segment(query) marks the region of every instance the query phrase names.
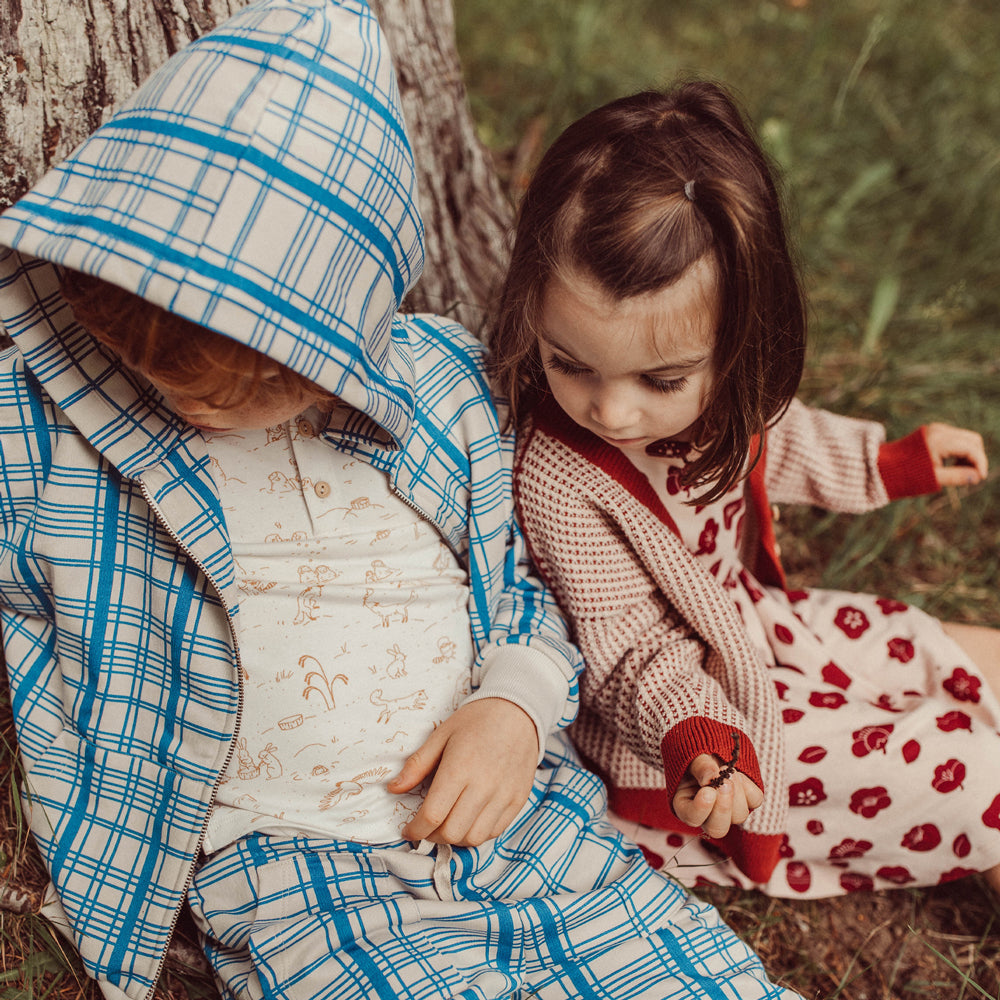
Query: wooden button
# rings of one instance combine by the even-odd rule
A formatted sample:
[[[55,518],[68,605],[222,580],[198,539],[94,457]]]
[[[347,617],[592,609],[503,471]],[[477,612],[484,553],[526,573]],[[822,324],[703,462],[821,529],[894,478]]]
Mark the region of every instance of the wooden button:
[[[311,423],[306,418],[301,418],[297,420],[296,426],[299,434],[306,438],[314,436],[315,431]]]
[[[330,495],[331,491],[330,485],[324,481],[315,482],[314,491],[317,497],[324,499]]]

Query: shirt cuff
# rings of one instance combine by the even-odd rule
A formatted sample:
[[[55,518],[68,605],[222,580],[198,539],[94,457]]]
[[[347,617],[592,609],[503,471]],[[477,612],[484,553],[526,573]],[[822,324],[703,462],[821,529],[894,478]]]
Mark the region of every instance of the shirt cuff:
[[[936,492],[939,487],[931,456],[927,446],[924,428],[920,427],[902,439],[883,443],[879,448],[878,469],[890,500],[923,495]]]
[[[535,725],[538,739],[538,761],[542,759],[547,738],[556,728],[563,715],[570,693],[569,683],[559,667],[546,653],[533,647],[515,643],[491,646],[484,654],[480,663],[481,681],[476,691],[465,700],[464,704],[487,698],[502,698],[513,703],[525,711]]]
[[[671,803],[688,768],[695,758],[701,754],[714,754],[724,761],[732,759],[736,750],[734,736],[738,734],[740,742],[733,767],[748,777],[763,791],[764,787],[756,752],[747,734],[735,727],[701,716],[696,716],[683,720],[669,730],[660,743],[667,791]]]

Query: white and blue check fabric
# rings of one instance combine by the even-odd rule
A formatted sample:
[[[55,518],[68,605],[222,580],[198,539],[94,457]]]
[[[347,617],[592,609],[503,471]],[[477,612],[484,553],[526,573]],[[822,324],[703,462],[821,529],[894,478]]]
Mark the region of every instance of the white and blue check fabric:
[[[483,372],[483,347],[455,324],[436,318],[397,316],[398,301],[420,272],[422,241],[411,159],[385,44],[366,5],[350,0],[268,0],[256,3],[170,60],[123,109],[0,219],[0,320],[16,344],[0,362],[0,619],[33,829],[84,962],[109,997],[149,995],[195,866],[209,805],[235,738],[241,697],[233,623],[239,607],[229,540],[201,436],[173,415],[154,391],[124,370],[78,326],[58,290],[59,266],[94,273],[289,364],[353,405],[355,416],[323,433],[331,445],[385,469],[395,490],[433,522],[468,569],[478,691],[539,702],[534,717],[551,729],[573,716],[578,656],[547,593],[529,576],[511,511],[511,437],[501,434]],[[525,651],[521,659],[497,655],[509,647]],[[530,672],[540,698],[512,663]]]
[[[109,999],[150,997],[176,920],[197,871],[207,816],[238,732],[241,698],[235,626],[239,610],[232,551],[204,440],[79,327],[58,288],[62,267],[99,276],[290,366],[350,404],[321,434],[336,454],[359,456],[385,472],[394,490],[432,522],[469,571],[474,696],[503,696],[525,707],[543,734],[567,725],[575,711],[579,660],[550,596],[532,576],[511,509],[512,438],[502,433],[484,375],[482,345],[447,320],[396,313],[423,260],[412,160],[384,39],[366,5],[358,0],[259,0],[172,58],[107,123],[0,218],[0,321],[16,345],[0,355],[0,622],[33,832],[50,872],[56,900],[87,969]],[[600,835],[606,858],[575,870],[627,909],[627,888],[610,877],[624,849],[618,835]],[[562,841],[555,836],[521,842],[510,878],[545,869]],[[709,955],[733,949],[763,975],[713,911],[702,909],[706,931],[695,951]],[[561,801],[603,801],[590,774],[564,759]],[[650,873],[666,901],[684,899],[682,891]],[[537,910],[559,920],[554,901]],[[673,943],[669,918],[657,932]],[[555,835],[560,822],[536,827]]]
[[[553,752],[538,772],[529,805],[500,837],[481,848],[387,849],[332,841],[251,836],[213,856],[199,871],[191,893],[192,910],[206,934],[206,950],[229,1000],[567,1000],[795,1000],[795,994],[770,982],[754,952],[722,923],[716,910],[647,865],[639,850],[603,819],[606,798],[599,780]]]

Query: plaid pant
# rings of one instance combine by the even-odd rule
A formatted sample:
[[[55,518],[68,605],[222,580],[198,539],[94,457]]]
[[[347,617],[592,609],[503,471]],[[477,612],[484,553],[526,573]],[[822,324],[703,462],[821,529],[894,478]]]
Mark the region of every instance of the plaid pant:
[[[531,800],[507,832],[479,849],[402,845],[389,848],[303,838],[252,836],[214,854],[199,871],[189,896],[213,967],[227,997],[297,1000],[486,1000],[490,998],[600,998],[658,1000],[795,1000],[796,994],[771,984],[755,954],[720,920],[717,911],[647,865],[639,851],[603,820],[605,795],[598,780],[572,763],[540,768]]]

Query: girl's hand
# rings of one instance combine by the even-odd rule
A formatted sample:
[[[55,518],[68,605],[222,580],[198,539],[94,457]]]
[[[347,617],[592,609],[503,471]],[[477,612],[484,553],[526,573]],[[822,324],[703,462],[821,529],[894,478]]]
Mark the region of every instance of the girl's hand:
[[[939,487],[979,484],[987,477],[988,463],[982,437],[976,432],[940,423],[932,423],[924,427],[925,439],[932,461]]]
[[[535,724],[520,707],[502,698],[486,698],[463,706],[434,730],[426,742],[407,759],[400,774],[388,783],[388,791],[398,794],[408,792],[433,773],[432,783],[420,808],[401,833],[410,841],[426,840],[454,845],[477,846],[505,831],[526,802],[533,783],[538,757],[538,739]]]
[[[716,755],[702,754],[695,758],[673,799],[673,811],[681,821],[692,827],[700,827],[707,836],[716,839],[723,837],[733,825],[743,824],[753,810],[763,803],[763,794],[756,784],[737,770],[716,789],[708,784],[721,773],[723,762]]]

